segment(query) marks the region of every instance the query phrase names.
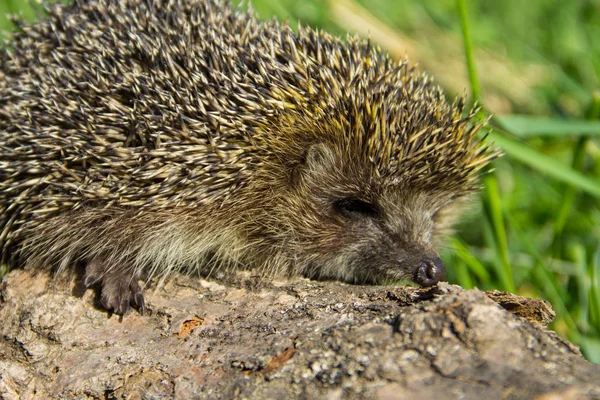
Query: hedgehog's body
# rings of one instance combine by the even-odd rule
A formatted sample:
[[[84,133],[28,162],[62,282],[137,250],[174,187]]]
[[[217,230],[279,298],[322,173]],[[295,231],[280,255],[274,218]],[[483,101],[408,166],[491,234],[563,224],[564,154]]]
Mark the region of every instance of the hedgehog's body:
[[[246,13],[233,11],[214,0],[124,1],[97,0],[52,8],[50,17],[16,35],[0,60],[0,246],[3,264],[64,268],[79,262],[86,263],[86,284],[101,283],[103,305],[122,314],[131,302],[144,305],[137,281],[143,275],[162,275],[171,270],[195,271],[206,274],[218,267],[256,267],[269,274],[280,272],[357,282],[378,282],[409,278],[430,285],[442,278],[443,270],[432,245],[448,225],[455,206],[472,190],[476,172],[490,158],[473,137],[475,129],[460,114],[463,106],[446,104],[440,89],[426,77],[390,60],[385,54],[355,39],[346,44],[328,35],[301,28],[299,35],[275,23],[260,23]]]

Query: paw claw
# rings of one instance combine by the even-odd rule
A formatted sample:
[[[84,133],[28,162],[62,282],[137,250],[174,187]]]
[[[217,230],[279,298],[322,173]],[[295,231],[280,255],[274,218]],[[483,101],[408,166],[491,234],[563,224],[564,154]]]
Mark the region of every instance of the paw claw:
[[[144,315],[145,313],[145,302],[143,293],[141,291],[134,294],[134,302],[135,306],[139,309],[141,314]]]
[[[125,298],[121,300],[117,311],[116,309],[115,312],[116,313],[120,315],[125,315],[128,313],[130,305],[129,303],[129,299],[127,298]]]
[[[116,308],[116,304],[114,303],[113,299],[102,297],[101,299],[101,303],[103,307],[107,310],[112,311]]]
[[[88,288],[92,287],[98,280],[95,276],[91,275],[85,275],[84,278],[84,282],[83,282],[85,287]]]

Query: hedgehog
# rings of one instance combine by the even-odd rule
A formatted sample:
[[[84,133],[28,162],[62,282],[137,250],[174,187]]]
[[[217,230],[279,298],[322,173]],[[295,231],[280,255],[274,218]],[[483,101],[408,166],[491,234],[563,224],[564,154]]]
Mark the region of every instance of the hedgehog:
[[[3,265],[59,272],[80,268],[84,286],[98,288],[102,306],[113,313],[124,314],[133,306],[143,312],[146,307],[141,282],[179,272],[208,276],[249,269],[264,277],[295,276],[360,284],[379,284],[410,280],[427,287],[445,279],[446,270],[436,250],[478,187],[478,175],[495,155],[477,134],[483,124],[475,117],[477,110],[465,107],[464,95],[450,102],[433,79],[403,60],[395,60],[367,40],[350,36],[344,40],[314,29],[258,20],[253,13],[218,0],[76,0],[72,5],[46,5],[47,17],[31,26],[21,23],[0,56],[0,254]]]

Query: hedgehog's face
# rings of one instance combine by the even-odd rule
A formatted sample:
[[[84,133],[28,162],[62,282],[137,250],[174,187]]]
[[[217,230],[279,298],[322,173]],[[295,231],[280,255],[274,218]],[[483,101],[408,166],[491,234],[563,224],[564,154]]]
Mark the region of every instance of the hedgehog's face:
[[[297,171],[298,177],[294,181],[294,204],[286,206],[290,214],[286,220],[294,220],[296,246],[301,272],[310,278],[327,279],[337,279],[354,283],[381,283],[402,280],[411,280],[425,286],[430,286],[445,279],[445,268],[434,247],[450,223],[449,217],[458,214],[452,211],[456,205],[456,194],[416,191],[404,188],[400,185],[385,186],[375,179],[367,164],[362,165],[360,160],[344,159],[324,145],[315,145],[308,150],[304,161]]]

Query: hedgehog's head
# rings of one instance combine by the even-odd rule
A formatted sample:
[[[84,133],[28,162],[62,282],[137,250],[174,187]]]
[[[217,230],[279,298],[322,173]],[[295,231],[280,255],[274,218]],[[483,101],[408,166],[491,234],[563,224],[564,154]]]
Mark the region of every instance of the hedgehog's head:
[[[314,144],[307,149],[305,161],[297,167],[294,190],[290,196],[294,203],[283,206],[290,211],[286,219],[293,229],[295,245],[293,249],[298,254],[299,266],[304,274],[313,278],[342,280],[355,283],[380,283],[401,280],[412,280],[424,286],[430,286],[445,279],[445,268],[434,248],[449,221],[444,217],[450,209],[457,209],[456,194],[451,192],[422,190],[399,183],[390,185],[383,179],[373,176],[368,164],[358,157],[354,159],[341,155],[333,148],[325,144]],[[452,217],[457,212],[449,212]]]
[[[278,231],[277,236],[284,239],[282,245],[302,273],[310,277],[325,279],[337,279],[357,283],[378,283],[409,279],[427,287],[445,279],[445,268],[436,251],[437,246],[476,187],[477,173],[493,156],[474,136],[481,124],[472,123],[474,111],[464,118],[462,100],[449,105],[438,88],[424,75],[414,76],[400,70],[388,79],[346,91],[327,109],[320,113],[311,112],[300,118],[295,113],[271,135],[270,150],[276,149],[275,166],[269,166],[268,171],[285,171],[281,176],[270,176],[271,181],[281,186],[272,192],[280,194],[272,202],[271,216],[265,217],[271,227]]]

